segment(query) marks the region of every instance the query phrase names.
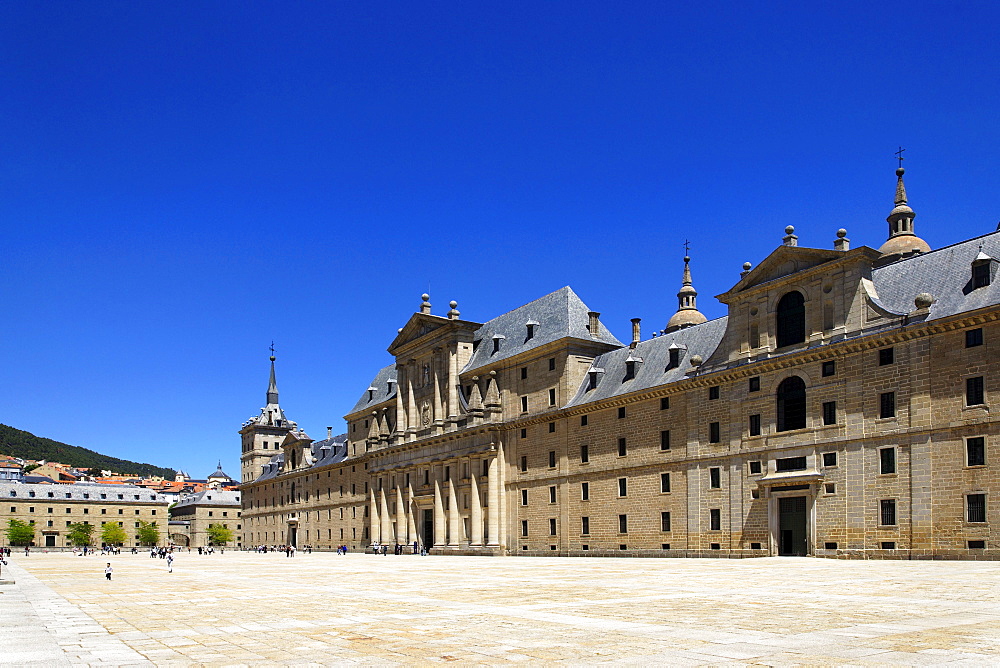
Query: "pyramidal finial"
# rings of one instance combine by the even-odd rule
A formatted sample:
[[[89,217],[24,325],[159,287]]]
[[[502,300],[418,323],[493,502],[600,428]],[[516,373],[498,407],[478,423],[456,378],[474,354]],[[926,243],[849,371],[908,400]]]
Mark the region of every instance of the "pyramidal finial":
[[[697,292],[694,287],[690,269],[690,257],[687,253],[684,257],[684,266],[681,290],[677,293],[678,301],[678,310],[671,318],[666,327],[666,332],[702,323],[707,321],[706,317],[698,311],[696,302]],[[689,245],[685,241],[685,250],[689,251]]]
[[[275,357],[273,354],[274,351],[272,342],[270,361],[270,374],[269,383],[267,391],[267,404],[278,404],[278,391],[276,383],[275,368]]]
[[[903,177],[905,169],[901,167],[896,169],[897,181],[896,193],[894,203],[896,205],[907,204],[907,197]]]

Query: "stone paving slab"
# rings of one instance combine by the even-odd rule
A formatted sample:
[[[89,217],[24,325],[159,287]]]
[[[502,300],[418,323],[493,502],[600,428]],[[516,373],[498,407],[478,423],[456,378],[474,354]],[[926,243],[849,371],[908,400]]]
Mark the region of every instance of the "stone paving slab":
[[[114,556],[115,577],[110,583],[102,577],[106,558],[37,553],[13,566],[17,585],[0,587],[0,664],[51,665],[329,665],[333,664],[402,665],[437,663],[483,664],[518,663],[720,665],[981,665],[1000,662],[1000,562],[852,561],[793,558],[730,560],[600,558],[492,558],[301,554],[291,559],[280,555],[231,552],[209,556],[178,554],[172,575],[162,560],[136,555]]]

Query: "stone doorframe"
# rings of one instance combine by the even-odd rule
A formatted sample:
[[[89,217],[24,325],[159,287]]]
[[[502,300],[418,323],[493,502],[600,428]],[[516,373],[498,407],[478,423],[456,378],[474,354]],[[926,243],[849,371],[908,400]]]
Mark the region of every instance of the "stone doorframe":
[[[806,497],[806,544],[807,556],[816,556],[816,500],[821,482],[816,480],[811,482],[780,486],[762,485],[767,502],[768,516],[768,556],[776,556],[780,555],[780,521],[779,498],[802,496]]]

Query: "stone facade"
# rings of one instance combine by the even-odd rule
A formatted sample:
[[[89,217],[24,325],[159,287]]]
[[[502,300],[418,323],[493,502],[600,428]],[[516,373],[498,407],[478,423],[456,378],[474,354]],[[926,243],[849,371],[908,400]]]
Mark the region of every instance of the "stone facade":
[[[197,548],[213,545],[208,529],[210,525],[218,524],[233,531],[233,540],[227,545],[241,548],[242,536],[241,504],[239,492],[211,489],[182,497],[171,509],[169,528],[170,542],[177,545]]]
[[[382,369],[346,416],[347,434],[315,442],[282,414],[272,373],[267,409],[244,425],[243,545],[294,543],[327,550],[343,544],[357,550],[375,543],[421,544],[436,553],[757,557],[781,554],[895,558],[995,558],[1000,552],[990,527],[1000,520],[996,468],[1000,452],[1000,427],[992,409],[998,387],[1000,232],[932,251],[916,236],[900,169],[888,247],[851,249],[845,231],[838,231],[831,250],[799,247],[791,227],[781,245],[755,268],[748,264],[733,288],[720,296],[729,316],[706,322],[698,311],[687,257],[677,313],[663,331],[644,341],[635,320],[631,344],[621,344],[571,289],[565,288],[484,323],[462,320],[454,302],[445,316],[432,315],[428,296],[387,348],[395,363]]]

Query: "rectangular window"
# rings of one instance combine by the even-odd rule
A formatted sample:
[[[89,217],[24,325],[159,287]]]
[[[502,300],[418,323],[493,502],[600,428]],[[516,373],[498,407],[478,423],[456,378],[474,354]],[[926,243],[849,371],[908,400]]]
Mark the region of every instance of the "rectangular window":
[[[721,509],[710,509],[710,530],[716,531],[721,530]]]
[[[627,444],[625,438],[618,438],[618,456],[623,457],[627,455]]]
[[[528,377],[527,372],[528,371],[527,367],[522,367],[520,370],[520,377],[522,380],[527,378]]]
[[[711,400],[715,400],[719,399],[720,393],[719,386],[709,386],[708,399]]]
[[[715,489],[721,488],[721,476],[719,467],[713,467],[709,469],[710,479],[710,488]]]
[[[756,376],[749,378],[749,392],[755,392],[760,391],[760,376]]]
[[[671,519],[669,511],[661,511],[661,531],[666,532],[671,531]]]
[[[523,455],[520,459],[520,471],[523,472],[527,472],[528,468],[527,457]]]
[[[976,289],[990,285],[991,281],[990,262],[982,262],[972,266],[972,288]]]
[[[523,537],[527,537],[528,535],[528,524],[527,520],[522,520],[521,523],[521,536]]]
[[[580,448],[580,455],[581,463],[589,463],[589,445],[581,445]]]
[[[982,376],[966,378],[966,406],[973,406],[985,404],[984,395],[984,380]]]
[[[525,428],[521,428],[519,434],[520,432],[520,438],[523,439],[527,438],[527,429]]]
[[[967,330],[965,333],[965,347],[967,348],[981,346],[983,343],[983,332],[982,328],[977,328],[975,329]]]
[[[556,390],[553,388],[548,390],[548,398],[549,406],[556,406]]]
[[[880,418],[888,418],[895,417],[896,413],[895,402],[895,392],[887,392],[880,394]]]
[[[807,459],[804,455],[799,457],[781,458],[775,460],[775,472],[781,472],[805,470],[807,467]]]
[[[551,421],[548,425],[548,429],[549,433],[554,433],[556,430],[556,423]]]
[[[555,518],[549,518],[549,535],[553,536],[557,534],[557,527]]]
[[[626,407],[619,407],[617,411],[617,415],[618,419],[624,419],[626,416]]]
[[[618,497],[627,497],[627,478],[618,478]]]
[[[589,535],[590,532],[589,517],[581,517],[581,533],[584,535]]]
[[[823,402],[822,409],[823,425],[831,425],[836,424],[836,401],[831,401],[829,402]]]
[[[829,452],[827,453],[823,453],[822,458],[824,468],[825,467],[832,467],[837,465],[837,452]]]
[[[628,522],[626,514],[621,514],[618,516],[619,524],[619,533],[624,534],[628,533]]]
[[[720,422],[711,422],[709,425],[709,443],[718,443],[721,441],[720,426]]]
[[[668,472],[666,473],[661,473],[660,478],[660,483],[661,493],[668,493],[671,491],[670,478],[670,473]]]
[[[896,451],[894,447],[888,447],[879,449],[880,465],[879,472],[882,474],[892,474],[896,473]]]
[[[527,412],[528,410],[528,397],[523,395],[520,399],[521,407],[521,412]]]
[[[823,377],[827,377],[835,375],[836,371],[836,366],[835,361],[826,361],[822,363],[821,370],[821,374]]]
[[[528,491],[527,489],[523,489],[519,492],[521,492],[521,505],[523,506],[527,506],[528,504]]]
[[[582,415],[580,419],[580,425],[581,427],[589,425],[588,424],[588,415]]]
[[[660,450],[665,451],[670,449],[670,430],[664,430],[660,432]]]
[[[885,499],[880,501],[880,525],[885,526],[896,526],[896,501],[892,499]]]
[[[966,466],[985,466],[985,437],[971,437],[966,440],[967,461]]]
[[[548,363],[549,361],[549,370],[553,372],[556,368],[556,362],[555,358],[549,358]]]
[[[556,451],[549,451],[548,464],[550,468],[556,468]]]
[[[970,494],[966,496],[967,502],[967,520],[971,523],[986,523],[986,494]]]
[[[581,501],[589,501],[589,482],[581,482]]]
[[[557,490],[556,486],[549,486],[549,503],[553,504],[556,503],[556,490]]]
[[[878,362],[879,366],[890,365],[894,363],[894,349],[891,347],[879,350]]]
[[[761,461],[749,461],[749,470],[750,474],[760,474],[762,471],[762,465]]]
[[[669,397],[662,397],[660,400],[660,410],[669,410],[670,404]]]
[[[749,415],[749,430],[748,432],[749,436],[761,436],[761,418],[760,414]]]

